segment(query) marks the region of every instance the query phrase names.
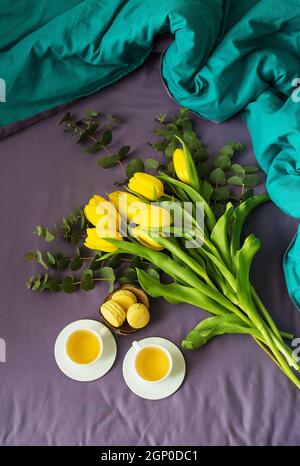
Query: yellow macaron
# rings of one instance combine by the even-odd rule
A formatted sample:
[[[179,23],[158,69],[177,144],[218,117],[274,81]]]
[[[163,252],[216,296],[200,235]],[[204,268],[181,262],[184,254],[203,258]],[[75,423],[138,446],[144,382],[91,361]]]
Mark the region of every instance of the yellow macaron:
[[[102,304],[102,305],[100,309],[103,316],[111,325],[115,327],[119,327],[124,323],[126,316],[125,312],[121,305],[116,302],[110,300]]]
[[[128,309],[126,317],[128,324],[132,327],[138,329],[145,327],[149,322],[150,320],[150,314],[148,309],[144,304],[140,303],[136,303],[131,305]]]
[[[118,291],[117,291],[111,296],[111,300],[112,300],[122,306],[122,307],[125,311],[126,312],[131,305],[136,303],[137,301],[135,294],[128,290],[124,290],[122,289]]]

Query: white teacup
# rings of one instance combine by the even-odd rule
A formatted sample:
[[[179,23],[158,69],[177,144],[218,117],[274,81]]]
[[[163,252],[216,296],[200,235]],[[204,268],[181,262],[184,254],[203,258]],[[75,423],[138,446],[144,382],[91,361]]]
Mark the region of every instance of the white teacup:
[[[132,345],[136,352],[134,359],[134,371],[138,378],[144,382],[151,383],[159,383],[166,379],[171,373],[173,366],[173,360],[171,355],[167,349],[160,345],[155,344],[143,345],[136,341],[133,341]]]
[[[95,364],[95,362],[99,360],[103,353],[103,341],[99,333],[92,329],[88,328],[78,328],[80,329],[73,330],[68,334],[65,340],[64,346],[64,350],[66,358],[73,364],[77,366],[82,366],[86,367]]]

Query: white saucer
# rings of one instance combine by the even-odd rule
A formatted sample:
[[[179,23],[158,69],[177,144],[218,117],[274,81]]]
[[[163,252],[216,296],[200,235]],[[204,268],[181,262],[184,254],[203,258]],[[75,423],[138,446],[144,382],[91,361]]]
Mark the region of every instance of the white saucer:
[[[133,366],[134,362],[135,350],[132,346],[125,356],[123,363],[123,373],[124,379],[128,387],[137,395],[143,398],[151,400],[156,400],[165,398],[173,394],[181,385],[185,376],[186,367],[184,358],[178,347],[170,341],[163,338],[156,337],[146,338],[138,341],[141,346],[153,344],[160,345],[167,349],[170,353],[173,359],[173,368],[169,376],[163,381],[156,383],[149,383],[141,381],[139,377],[135,373]]]
[[[112,366],[115,360],[117,351],[115,339],[110,330],[98,321],[85,319],[73,322],[65,327],[58,336],[55,344],[54,353],[57,364],[63,373],[74,380],[81,381],[92,381],[98,379],[106,374]],[[83,367],[78,366],[69,361],[65,354],[64,347],[66,338],[71,331],[74,331],[82,328],[91,329],[99,333],[103,341],[103,353],[98,361],[89,366]]]

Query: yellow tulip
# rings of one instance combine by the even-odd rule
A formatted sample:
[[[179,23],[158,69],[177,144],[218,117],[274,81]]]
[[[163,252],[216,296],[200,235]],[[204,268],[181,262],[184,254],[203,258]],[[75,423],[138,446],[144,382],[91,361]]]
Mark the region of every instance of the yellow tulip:
[[[162,182],[157,178],[151,175],[144,173],[136,172],[132,178],[129,181],[128,187],[133,191],[141,195],[147,199],[153,201],[159,198],[164,195],[164,187]]]
[[[185,155],[183,149],[179,148],[178,148],[174,151],[173,156],[173,163],[175,171],[176,174],[179,180],[187,184],[190,184],[190,180],[189,178]]]
[[[147,209],[147,205],[143,202],[136,196],[130,193],[120,191],[116,191],[109,194],[109,199],[114,205],[117,210],[125,221],[130,222],[133,216],[140,211]]]
[[[94,250],[97,250],[105,252],[113,252],[118,249],[118,247],[114,245],[113,245],[104,239],[100,237],[97,233],[97,229],[95,228],[87,228],[86,233],[87,231],[87,235],[84,244],[87,248]],[[112,231],[106,231],[106,238],[111,238],[120,240],[124,240],[123,239],[119,232],[110,230]]]
[[[131,230],[131,234],[143,245],[151,249],[157,250],[161,250],[164,249],[164,248],[148,235],[138,226]]]
[[[175,171],[177,176],[179,180],[189,185],[199,192],[200,188],[200,181],[196,165],[190,150],[188,146],[183,139],[177,136],[176,137],[180,142],[183,148],[178,148],[174,151],[173,156],[173,162]]]
[[[159,206],[144,203],[136,196],[132,194],[120,191],[117,191],[109,194],[109,198],[121,215],[124,220],[128,223],[134,223],[146,229],[158,227],[167,227],[173,222],[169,211]]]
[[[110,230],[114,231],[119,229],[120,221],[119,215],[114,205],[103,197],[96,195],[94,195],[90,200],[88,204],[84,208],[84,213],[88,221],[96,227],[103,229],[103,231]]]

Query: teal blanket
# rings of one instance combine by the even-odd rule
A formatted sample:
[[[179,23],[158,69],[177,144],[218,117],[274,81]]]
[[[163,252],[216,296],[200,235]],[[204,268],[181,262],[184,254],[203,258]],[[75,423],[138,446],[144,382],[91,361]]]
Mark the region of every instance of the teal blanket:
[[[58,105],[95,92],[134,70],[147,58],[153,46],[154,36],[168,32],[174,35],[174,41],[165,52],[162,61],[162,77],[170,93],[180,104],[189,108],[204,118],[222,122],[242,110],[250,131],[257,160],[267,175],[267,189],[274,202],[286,213],[300,218],[300,91],[295,87],[300,80],[300,0],[99,0],[67,0],[56,2],[49,0],[21,0],[17,2],[2,0],[0,7],[0,102],[0,124],[4,125],[33,115]],[[296,237],[285,257],[284,264],[289,291],[296,305],[300,306],[300,241]]]

